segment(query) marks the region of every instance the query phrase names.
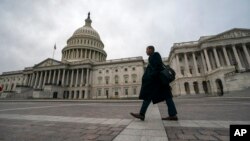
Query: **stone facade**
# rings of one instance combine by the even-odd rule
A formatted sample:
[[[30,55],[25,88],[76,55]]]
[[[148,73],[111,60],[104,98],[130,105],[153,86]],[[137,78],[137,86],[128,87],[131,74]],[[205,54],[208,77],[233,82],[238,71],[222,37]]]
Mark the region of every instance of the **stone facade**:
[[[147,61],[140,57],[136,57],[110,60],[106,60],[107,55],[104,50],[104,46],[98,33],[92,28],[91,24],[90,13],[83,26],[76,30],[68,40],[66,45],[62,51],[62,60],[59,61],[49,58],[32,67],[28,67],[21,71],[5,72],[0,76],[0,85],[2,88],[0,98],[50,98],[73,99],[92,99],[131,98],[138,97],[140,90],[142,76],[147,65]],[[181,43],[175,43],[171,49],[169,58],[163,58],[164,63],[169,65],[176,70],[176,80],[171,83],[174,96],[192,94],[203,94],[220,95],[227,92],[244,89],[250,86],[250,74],[248,70],[250,69],[250,29],[231,29],[231,30],[212,36],[201,37],[198,41],[194,41]]]
[[[249,73],[250,67],[250,58],[249,54],[250,50],[250,29],[239,29],[235,28],[213,36],[206,36],[202,37],[197,41],[186,42],[180,43],[175,43],[171,49],[169,60],[170,65],[176,70],[177,74],[177,78],[172,84],[174,94],[177,95],[195,94],[202,93],[208,94],[221,95],[227,92],[243,89],[250,87],[249,79],[250,77]],[[233,85],[235,87],[230,87]]]

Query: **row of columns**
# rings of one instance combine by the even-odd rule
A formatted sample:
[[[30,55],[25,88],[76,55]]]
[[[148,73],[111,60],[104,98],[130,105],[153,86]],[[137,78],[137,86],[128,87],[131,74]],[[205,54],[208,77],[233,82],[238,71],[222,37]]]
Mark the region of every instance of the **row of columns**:
[[[87,87],[90,83],[90,77],[91,73],[90,69],[82,68],[80,69],[73,69],[69,70],[63,69],[49,70],[41,71],[37,71],[31,74],[26,74],[23,81],[23,85],[25,85],[30,86],[34,88],[43,89],[45,85],[45,83],[47,83],[65,86],[66,85],[70,87],[75,87],[82,86],[86,85]],[[57,75],[57,79],[56,77]]]
[[[212,54],[208,54],[208,49],[206,48],[201,52],[200,53],[201,59],[205,73],[210,72],[212,71],[212,67],[211,64],[212,64],[211,60],[214,61],[215,61],[215,66],[216,64],[217,68],[221,67],[222,64],[221,63],[216,47],[213,47],[212,50],[213,56]],[[240,70],[244,69],[241,62],[240,58],[235,45],[232,45],[233,55],[234,53],[235,60],[238,66],[239,71]],[[184,66],[186,74],[185,72],[186,77],[187,76],[191,76],[191,74],[189,68],[189,62],[187,58],[187,53],[184,53],[184,58],[185,66]],[[199,76],[200,74],[198,70],[198,67],[196,57],[196,53],[194,52],[192,52],[192,56],[193,60],[194,68],[196,76]],[[229,66],[231,65],[230,62],[227,50],[225,49],[230,47],[222,46],[223,55],[225,59],[226,65]],[[242,46],[244,54],[246,57],[248,65],[250,66],[250,58],[249,53],[247,49],[246,44],[242,44]],[[179,54],[176,54],[175,60],[176,59],[177,72],[178,76],[182,77],[180,65],[179,58]]]
[[[94,41],[88,40],[78,39],[74,39],[75,40],[71,40],[69,43],[68,41],[69,45],[71,45],[75,44],[80,45],[91,45],[97,47],[102,47],[101,43]]]
[[[105,55],[100,52],[94,50],[86,49],[69,49],[71,50],[67,50],[63,52],[63,59],[76,59],[83,58],[87,59],[85,58],[93,59],[98,61],[102,61],[105,60]]]

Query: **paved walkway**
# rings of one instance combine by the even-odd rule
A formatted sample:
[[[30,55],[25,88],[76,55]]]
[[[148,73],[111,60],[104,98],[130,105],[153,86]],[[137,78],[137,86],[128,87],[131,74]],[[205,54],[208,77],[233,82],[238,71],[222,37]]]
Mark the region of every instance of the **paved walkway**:
[[[150,104],[150,105],[147,112],[145,121],[141,121],[138,119],[134,119],[118,136],[113,140],[116,141],[160,141],[168,141],[168,139],[166,133],[161,117],[159,110],[158,105],[154,105]]]

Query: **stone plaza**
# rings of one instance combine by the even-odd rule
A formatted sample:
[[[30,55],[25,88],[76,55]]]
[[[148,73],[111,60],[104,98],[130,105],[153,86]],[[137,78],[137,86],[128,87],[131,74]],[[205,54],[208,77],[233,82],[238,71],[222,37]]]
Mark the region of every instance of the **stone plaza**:
[[[142,102],[138,100],[61,100],[2,100],[0,103],[0,140],[9,141],[16,140],[23,141],[32,140],[41,141],[45,140],[50,141],[81,141],[79,140],[88,141],[151,141],[202,141],[229,141],[229,126],[232,124],[250,124],[250,115],[249,110],[250,102],[249,89],[238,92],[237,94],[233,93],[218,97],[201,95],[189,96],[181,96],[174,99],[178,112],[179,121],[162,121],[161,117],[167,116],[167,111],[166,104],[162,103],[155,105],[151,104],[147,112],[145,121],[141,121],[137,119],[133,119],[129,114],[131,112],[138,112]]]

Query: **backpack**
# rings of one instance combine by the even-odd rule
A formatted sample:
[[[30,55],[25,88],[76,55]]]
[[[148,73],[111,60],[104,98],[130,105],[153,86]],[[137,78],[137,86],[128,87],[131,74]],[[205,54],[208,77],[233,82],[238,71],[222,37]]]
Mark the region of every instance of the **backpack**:
[[[160,71],[160,78],[163,85],[167,85],[173,81],[175,80],[175,76],[176,74],[174,70],[168,65],[167,66],[163,64],[163,69],[164,70]]]

